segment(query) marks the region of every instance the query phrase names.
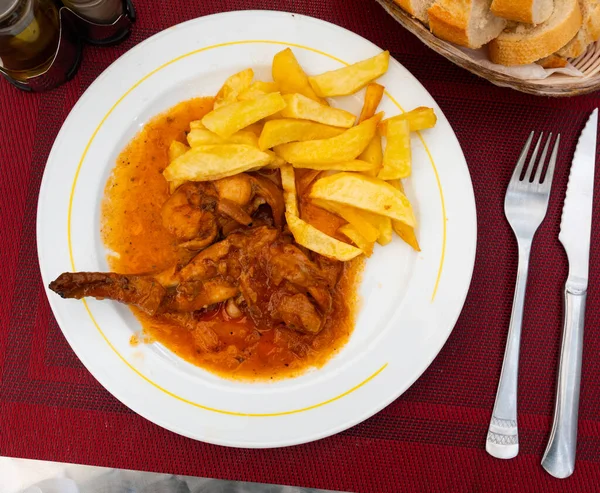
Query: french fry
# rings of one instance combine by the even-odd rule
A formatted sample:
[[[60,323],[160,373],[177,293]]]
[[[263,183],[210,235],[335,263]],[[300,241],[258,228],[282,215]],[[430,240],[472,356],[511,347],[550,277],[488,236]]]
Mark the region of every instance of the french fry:
[[[362,254],[362,250],[325,234],[296,216],[286,212],[286,220],[289,228],[296,242],[308,249],[327,257],[342,261],[348,261]]]
[[[351,206],[403,222],[412,227],[416,226],[416,220],[410,203],[406,196],[387,182],[357,173],[343,172],[327,177],[321,178],[312,186],[310,197],[314,199],[322,199]]]
[[[281,144],[297,141],[318,140],[333,137],[339,135],[344,132],[344,129],[310,121],[294,119],[275,119],[265,123],[259,139],[259,149],[265,150]]]
[[[335,137],[326,139],[287,143],[275,147],[274,149],[277,154],[288,162],[294,164],[332,164],[354,160],[363,152],[375,134],[377,126],[382,114],[378,114],[371,118]]]
[[[382,180],[401,179],[410,176],[411,172],[411,160],[410,127],[408,120],[393,120],[388,123],[387,132],[387,143],[383,157],[382,167],[377,176]]]
[[[380,245],[384,246],[388,244],[392,241],[393,236],[392,221],[389,217],[383,217],[382,215],[382,220],[379,225],[379,236],[377,241]]]
[[[173,161],[180,156],[186,153],[190,148],[186,145],[178,141],[173,141],[169,147],[168,154],[169,162]]]
[[[244,130],[250,131],[256,135],[258,138],[262,132],[262,130],[264,126],[264,121],[262,120],[257,122],[256,122],[244,128]]]
[[[323,97],[328,97],[348,95],[352,94],[363,88],[370,82],[376,79],[387,72],[389,63],[389,51],[385,51],[373,57],[362,61],[349,66],[308,78],[310,85],[318,96]]]
[[[312,184],[316,179],[323,172],[316,170],[303,170],[297,174],[296,172],[297,178],[296,183],[298,195],[304,195]]]
[[[362,171],[366,174],[373,177],[377,176],[382,166],[383,156],[381,137],[377,131],[374,136],[365,149],[359,156],[358,159],[371,163],[373,166],[370,170]]]
[[[264,152],[270,156],[271,158],[271,162],[263,168],[268,169],[278,169],[287,164],[285,161],[272,151],[270,150],[266,150],[262,152]]]
[[[224,144],[227,140],[205,128],[200,128],[198,129],[194,129],[189,132],[187,136],[187,140],[190,147],[196,147],[204,145]]]
[[[299,213],[297,197],[295,175],[293,167],[286,164],[280,168],[281,178],[286,212],[299,218]]]
[[[255,98],[262,95],[279,91],[279,87],[277,83],[273,82],[255,81],[246,89],[240,92],[237,97],[238,101],[241,101]]]
[[[393,186],[404,194],[405,194],[405,190],[402,181],[399,179],[393,179],[391,180],[387,180],[389,184]]]
[[[186,153],[190,148],[186,145],[178,141],[173,141],[170,146],[168,152],[168,157],[170,163],[180,156]],[[170,181],[169,184],[169,188],[170,194],[173,194],[179,186],[181,186],[186,180]]]
[[[367,257],[371,256],[373,252],[374,242],[368,242],[351,223],[338,228],[340,232],[350,239],[358,248],[360,248]]]
[[[379,216],[344,204],[340,204],[326,200],[318,199],[313,199],[314,204],[341,217],[354,227],[361,235],[367,241],[371,243],[375,242],[379,237],[380,233],[379,228]]]
[[[362,110],[358,120],[358,123],[370,118],[375,114],[383,96],[385,89],[382,85],[375,83],[371,83],[367,85],[366,90],[365,97]]]
[[[252,169],[256,169],[271,163],[272,157],[252,146],[237,144],[197,146],[193,148],[170,163],[164,171],[163,175],[167,181],[210,181],[232,176]]]
[[[408,112],[384,120],[380,123],[379,130],[382,136],[387,136],[388,126],[391,121],[398,120],[408,120],[410,127],[410,131],[418,131],[433,128],[437,122],[437,117],[432,108],[423,107],[419,107]]]
[[[414,228],[409,226],[402,222],[398,221],[392,221],[392,226],[394,230],[403,241],[404,241],[416,251],[419,252],[421,251],[419,243],[416,237],[415,230]],[[399,180],[389,180],[388,182],[403,193],[404,193],[404,188],[402,182]]]
[[[221,137],[207,129],[196,129],[190,131],[187,136],[188,143],[192,148],[204,145],[229,144],[243,144],[258,147],[258,139],[255,133],[248,130],[240,130],[226,139]]]
[[[254,76],[254,72],[250,67],[229,77],[225,82],[217,94],[215,98],[213,109],[216,109],[236,101],[239,93],[247,89],[250,85]]]
[[[292,166],[296,168],[304,169],[323,170],[349,171],[364,172],[371,172],[376,169],[376,165],[362,160],[352,160],[350,161],[335,163],[310,163],[312,164],[296,163]]]
[[[195,120],[191,122],[190,123],[190,130],[201,129],[205,129],[207,128],[203,125],[201,120]]]
[[[236,132],[262,119],[283,109],[286,104],[284,100],[280,94],[276,92],[260,96],[251,100],[235,102],[219,108],[210,112],[202,118],[202,122],[206,128],[224,138],[228,138]]]
[[[402,222],[398,221],[393,221],[392,226],[394,230],[403,241],[404,241],[416,251],[420,253],[421,249],[418,240],[416,236],[414,228],[409,226]]]
[[[273,80],[278,84],[282,94],[287,94],[298,93],[323,104],[327,104],[326,101],[318,97],[312,88],[305,73],[290,48],[286,49],[276,54],[273,59],[272,68],[272,74]]]
[[[339,109],[330,107],[317,102],[299,93],[283,95],[287,107],[280,112],[281,117],[309,120],[333,126],[348,128],[352,127],[356,121],[356,117],[352,113]]]

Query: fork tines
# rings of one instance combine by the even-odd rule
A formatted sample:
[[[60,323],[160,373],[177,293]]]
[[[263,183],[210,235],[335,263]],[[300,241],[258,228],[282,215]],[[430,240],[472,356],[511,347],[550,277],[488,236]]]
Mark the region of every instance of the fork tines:
[[[539,137],[528,164],[526,168],[524,167],[534,136],[534,132],[532,131],[521,153],[512,177],[512,182],[519,181],[526,183],[543,184],[545,188],[549,189],[551,185],[556,163],[560,140],[560,135],[558,133],[548,165],[546,167],[546,159],[550,144],[552,140],[552,133],[550,133],[547,139],[540,160],[536,161],[538,153],[542,143],[543,137],[543,131]],[[548,169],[543,175],[544,168]]]

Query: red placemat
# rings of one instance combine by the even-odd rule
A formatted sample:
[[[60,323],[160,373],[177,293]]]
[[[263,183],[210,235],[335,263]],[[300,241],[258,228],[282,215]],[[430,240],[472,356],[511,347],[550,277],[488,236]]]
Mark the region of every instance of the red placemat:
[[[245,0],[167,1],[135,0],[139,18],[131,38],[116,48],[85,47],[83,65],[74,80],[47,94],[25,94],[0,81],[0,440],[0,455],[41,459],[221,478],[365,492],[434,491],[594,492],[600,486],[600,331],[600,290],[594,282],[600,271],[600,251],[593,240],[583,368],[577,472],[568,480],[559,481],[546,474],[539,464],[550,429],[561,328],[561,295],[568,264],[557,237],[569,166],[578,135],[590,111],[600,103],[599,95],[557,100],[530,96],[494,86],[449,63],[400,27],[373,0]],[[237,450],[208,445],[175,435],[139,417],[108,394],[84,368],[66,342],[50,311],[39,276],[35,235],[37,197],[47,155],[65,117],[84,90],[117,57],[152,34],[183,21],[219,11],[247,8],[273,8],[310,15],[341,25],[386,48],[420,80],[439,103],[458,135],[472,173],[478,209],[478,250],[472,286],[462,316],[444,349],[421,379],[388,408],[362,424],[333,437],[307,445],[275,450]],[[523,334],[519,397],[521,454],[509,462],[488,457],[484,445],[504,348],[516,271],[516,243],[503,215],[504,192],[522,144],[530,130],[561,131],[564,141],[547,219],[534,244]],[[594,217],[595,239],[600,240],[599,214]]]

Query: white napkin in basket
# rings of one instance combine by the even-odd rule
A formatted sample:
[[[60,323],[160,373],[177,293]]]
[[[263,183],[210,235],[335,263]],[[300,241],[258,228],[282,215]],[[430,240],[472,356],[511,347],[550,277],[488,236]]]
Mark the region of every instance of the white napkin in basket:
[[[496,64],[490,61],[486,47],[477,50],[456,46],[468,56],[481,65],[489,69],[523,80],[543,80],[555,73],[575,77],[583,77],[584,75],[581,71],[569,63],[566,67],[560,68],[545,69],[539,65],[534,63],[526,65],[514,66],[507,66]]]

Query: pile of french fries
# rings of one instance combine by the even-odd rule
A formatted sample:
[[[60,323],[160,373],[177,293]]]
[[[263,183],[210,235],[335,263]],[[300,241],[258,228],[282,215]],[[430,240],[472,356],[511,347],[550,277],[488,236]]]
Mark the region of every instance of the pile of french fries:
[[[289,47],[274,56],[272,67],[273,81],[254,81],[253,69],[249,68],[228,78],[215,97],[213,110],[200,120],[191,122],[186,144],[174,140],[169,150],[170,165],[163,172],[172,192],[185,181],[209,181],[263,168],[280,170],[286,208],[287,224],[297,243],[320,254],[343,261],[348,261],[362,254],[371,256],[375,242],[386,246],[392,239],[393,231],[416,250],[420,250],[415,233],[416,221],[410,202],[405,195],[401,180],[412,175],[410,133],[434,127],[437,119],[432,108],[421,108],[386,119],[376,111],[384,94],[384,87],[374,81],[388,71],[389,52],[385,51],[371,58],[340,69],[308,77]],[[347,221],[339,230],[347,242],[329,236],[302,219],[298,204],[295,169],[319,170],[307,196],[315,205]],[[366,87],[364,105],[358,118],[350,112],[330,106],[326,98],[353,94]]]

